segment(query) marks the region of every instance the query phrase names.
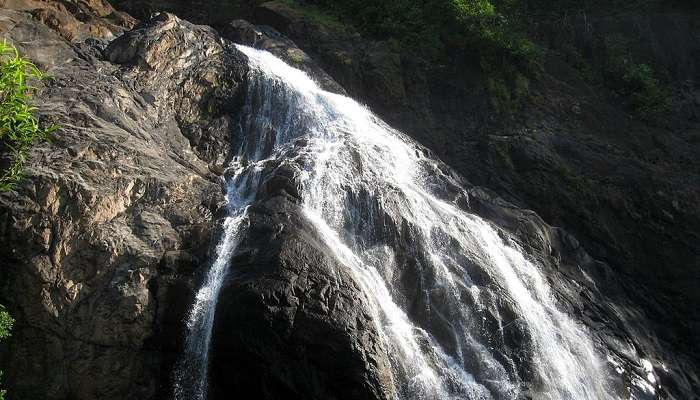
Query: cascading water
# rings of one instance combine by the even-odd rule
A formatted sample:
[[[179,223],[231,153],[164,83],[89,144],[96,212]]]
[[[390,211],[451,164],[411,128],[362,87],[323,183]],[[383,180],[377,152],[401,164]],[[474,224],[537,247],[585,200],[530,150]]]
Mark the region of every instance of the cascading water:
[[[542,272],[508,239],[503,239],[489,223],[463,210],[458,204],[467,195],[443,164],[426,156],[426,150],[387,125],[362,106],[348,98],[321,90],[309,77],[266,52],[239,45],[250,61],[247,103],[241,123],[241,145],[231,168],[236,171],[229,180],[229,201],[232,215],[224,223],[224,235],[217,249],[217,257],[198,295],[188,320],[187,349],[176,371],[176,399],[206,398],[208,349],[218,292],[245,223],[246,207],[253,202],[267,163],[288,162],[298,166],[296,180],[301,190],[304,212],[342,264],[349,269],[369,299],[372,316],[388,350],[396,396],[400,399],[510,399],[526,397],[542,399],[603,399],[616,397],[608,385],[607,368],[598,355],[585,329],[559,310]]]
[[[227,193],[228,206],[230,215],[226,218],[223,224],[223,235],[216,249],[216,259],[207,274],[203,284],[196,294],[195,300],[186,323],[187,333],[184,352],[176,367],[174,374],[174,396],[176,400],[204,400],[207,396],[209,350],[217,300],[223,281],[227,274],[230,267],[230,259],[239,241],[241,231],[245,224],[247,207],[250,202],[251,197],[244,197],[245,192],[240,189],[246,186],[240,184],[238,177],[234,177],[229,182]]]

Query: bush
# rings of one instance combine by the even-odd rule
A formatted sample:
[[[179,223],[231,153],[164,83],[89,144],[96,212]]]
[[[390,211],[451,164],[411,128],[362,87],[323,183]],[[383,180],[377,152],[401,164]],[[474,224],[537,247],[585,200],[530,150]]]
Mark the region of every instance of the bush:
[[[425,59],[435,64],[459,66],[472,60],[484,73],[491,102],[498,111],[512,113],[526,97],[530,77],[538,75],[542,68],[542,50],[528,39],[525,33],[524,19],[521,14],[523,7],[521,0],[427,0],[419,2],[412,0],[400,0],[385,2],[370,0],[307,0],[309,4],[300,7],[321,10],[335,17],[349,22],[360,32],[375,39],[396,41],[402,51]],[[295,0],[283,0],[288,4]]]
[[[648,64],[636,62],[631,50],[629,41],[620,35],[612,35],[605,40],[606,56],[604,71],[605,85],[612,89],[624,97],[629,108],[639,117],[646,120],[654,120],[662,114],[670,111],[670,91],[657,79],[654,69]]]
[[[405,51],[416,52],[429,58],[442,57],[452,54],[454,50],[476,52],[481,56],[488,56],[491,65],[497,58],[521,59],[527,67],[539,53],[537,47],[527,39],[518,23],[517,12],[517,2],[509,1],[501,3],[502,13],[491,0],[428,0],[421,2],[410,0],[399,0],[388,2],[379,2],[371,0],[315,0],[308,2],[321,7],[326,12],[348,21],[362,33],[378,39],[396,39]],[[293,0],[284,0],[287,4]]]
[[[10,336],[12,327],[14,323],[14,319],[10,315],[5,309],[4,306],[0,305],[0,340],[5,340]],[[0,388],[0,400],[5,400],[6,391]],[[0,378],[2,378],[2,371],[0,371]]]
[[[645,64],[627,64],[622,80],[625,82],[625,89],[629,98],[630,105],[635,112],[641,116],[656,116],[670,110],[670,95],[667,89],[663,88],[654,76],[653,68]]]
[[[11,334],[11,330],[14,324],[14,320],[6,310],[4,306],[0,305],[0,341],[7,339]]]
[[[29,100],[35,89],[30,85],[30,81],[44,79],[44,75],[34,64],[20,56],[16,48],[3,41],[0,45],[0,146],[4,152],[9,153],[11,158],[9,165],[0,177],[0,191],[13,190],[23,175],[23,168],[28,149],[35,143],[48,139],[50,135],[57,127],[53,126],[46,128],[42,127],[39,120],[35,114],[36,108],[31,106]]]

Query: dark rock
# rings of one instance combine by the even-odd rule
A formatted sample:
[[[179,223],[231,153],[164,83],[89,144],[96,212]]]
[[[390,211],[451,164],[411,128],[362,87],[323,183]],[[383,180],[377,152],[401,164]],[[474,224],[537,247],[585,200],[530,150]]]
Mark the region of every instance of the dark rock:
[[[147,19],[154,14],[160,12],[168,12],[173,13],[186,20],[199,24],[211,25],[218,28],[225,25],[238,18],[250,18],[253,8],[265,0],[234,0],[228,1],[192,0],[110,0],[116,9],[122,10],[139,19]]]
[[[298,207],[286,198],[273,195],[269,200],[262,199],[250,214],[250,228],[233,261],[234,272],[223,288],[217,310],[212,351],[212,397],[218,399],[228,398],[234,391],[239,398],[262,399],[392,399],[391,374],[387,355],[366,305],[368,301],[345,267],[330,256],[331,252],[315,234],[313,226],[306,221]]]
[[[388,107],[406,106],[409,94],[404,79],[404,64],[397,46],[389,42],[363,40],[355,31],[339,32],[308,18],[296,8],[285,2],[271,1],[262,4],[254,9],[253,16],[255,22],[264,26],[269,25],[295,41],[298,46],[305,51],[352,96],[361,95],[362,100],[382,110]],[[423,96],[416,96],[414,100],[422,100]]]

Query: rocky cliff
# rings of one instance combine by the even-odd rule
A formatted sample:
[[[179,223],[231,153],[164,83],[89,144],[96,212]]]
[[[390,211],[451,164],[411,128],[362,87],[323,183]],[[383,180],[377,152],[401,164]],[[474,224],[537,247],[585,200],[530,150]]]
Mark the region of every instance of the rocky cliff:
[[[2,194],[0,215],[2,298],[17,320],[13,338],[4,352],[5,379],[15,399],[81,399],[152,398],[167,377],[168,359],[175,357],[180,337],[180,324],[187,309],[196,270],[207,264],[209,244],[216,225],[216,213],[223,200],[220,178],[210,171],[226,158],[230,135],[228,127],[236,111],[236,102],[246,68],[245,60],[209,28],[195,26],[165,14],[107,45],[109,41],[133,25],[127,17],[127,25],[111,25],[101,15],[118,16],[107,3],[80,4],[81,10],[68,12],[60,1],[45,9],[1,8],[0,13],[1,34],[52,76],[35,100],[44,117],[62,126],[53,140],[32,150],[26,179],[17,192]],[[86,18],[91,22],[76,22],[77,30],[66,33],[66,24],[45,24],[44,12],[62,12],[59,19]],[[108,27],[107,31],[84,29],[89,23]]]
[[[238,139],[237,125],[246,86],[247,59],[233,46],[233,41],[264,47],[311,73],[329,90],[361,97],[392,123],[410,133],[479,188],[463,181],[470,195],[464,207],[495,222],[547,268],[549,280],[562,304],[595,332],[595,341],[606,345],[625,365],[630,377],[646,375],[637,358],[650,358],[662,386],[661,397],[688,398],[698,391],[697,358],[693,345],[698,264],[697,227],[698,174],[692,116],[684,130],[671,132],[673,140],[657,139],[669,131],[640,124],[575,81],[567,68],[552,60],[553,74],[543,81],[540,96],[518,124],[504,127],[491,121],[482,96],[465,94],[473,77],[423,69],[379,41],[342,41],[272,3],[257,9],[252,18],[275,28],[237,21],[216,31],[163,13],[140,24],[102,2],[50,2],[8,1],[0,11],[0,33],[54,78],[41,86],[36,102],[45,118],[62,126],[55,139],[32,150],[25,181],[16,193],[0,194],[0,265],[1,300],[18,320],[14,335],[1,353],[7,384],[16,399],[153,399],[170,397],[170,372],[182,346],[183,322],[202,274],[209,266],[223,213],[224,168]],[[299,210],[295,171],[279,165],[251,212],[252,228],[235,256],[236,274],[224,285],[217,313],[212,354],[212,396],[220,399],[235,391],[245,398],[390,399],[386,354],[367,313],[363,294],[328,252]],[[672,37],[663,23],[656,38]],[[692,59],[682,71],[698,71]],[[542,218],[513,204],[536,209]],[[639,156],[660,143],[652,156]],[[574,236],[550,225],[564,225]]]

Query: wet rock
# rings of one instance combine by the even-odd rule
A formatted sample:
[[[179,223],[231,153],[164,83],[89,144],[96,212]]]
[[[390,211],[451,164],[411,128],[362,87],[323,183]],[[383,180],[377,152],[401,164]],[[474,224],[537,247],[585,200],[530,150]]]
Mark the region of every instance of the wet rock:
[[[268,51],[278,57],[285,61],[290,65],[306,72],[325,90],[336,93],[346,95],[345,89],[341,86],[329,75],[313,60],[291,40],[281,34],[272,27],[265,25],[254,25],[244,20],[235,20],[222,29],[222,35],[235,42]]]
[[[27,13],[11,11],[12,29],[2,33],[21,43],[25,34],[39,39],[20,49],[56,77],[36,96],[43,117],[63,126],[55,140],[32,150],[25,181],[17,193],[0,195],[1,274],[4,302],[18,320],[14,336],[1,354],[3,362],[15,366],[6,372],[6,384],[17,398],[75,399],[160,398],[170,395],[170,372],[182,346],[183,324],[201,275],[211,261],[212,240],[217,240],[217,219],[222,217],[222,167],[229,159],[246,67],[245,58],[210,28],[193,25],[165,13],[144,22],[110,43],[94,38],[74,46]],[[266,200],[252,214],[257,222],[236,260],[244,277],[232,279],[223,292],[214,343],[213,394],[236,392],[258,398],[297,397],[301,398],[390,399],[392,390],[389,363],[363,296],[353,278],[338,265],[300,214],[293,166],[278,164],[260,192]]]
[[[374,107],[382,107],[376,111],[407,105],[408,94],[404,79],[404,70],[406,66],[396,45],[386,41],[365,41],[349,26],[345,27],[348,31],[341,31],[307,17],[296,7],[282,1],[268,1],[254,8],[253,19],[257,24],[272,27],[298,43],[296,44],[311,55],[315,62],[353,96],[361,94],[364,100]]]
[[[326,247],[303,216],[300,209],[287,196],[272,195],[256,204],[250,215],[250,228],[233,261],[234,271],[222,290],[215,324],[211,366],[213,398],[225,399],[233,392],[244,398],[270,399],[388,399],[393,397],[389,360],[367,305],[368,301],[347,269],[332,257],[333,251]]]

